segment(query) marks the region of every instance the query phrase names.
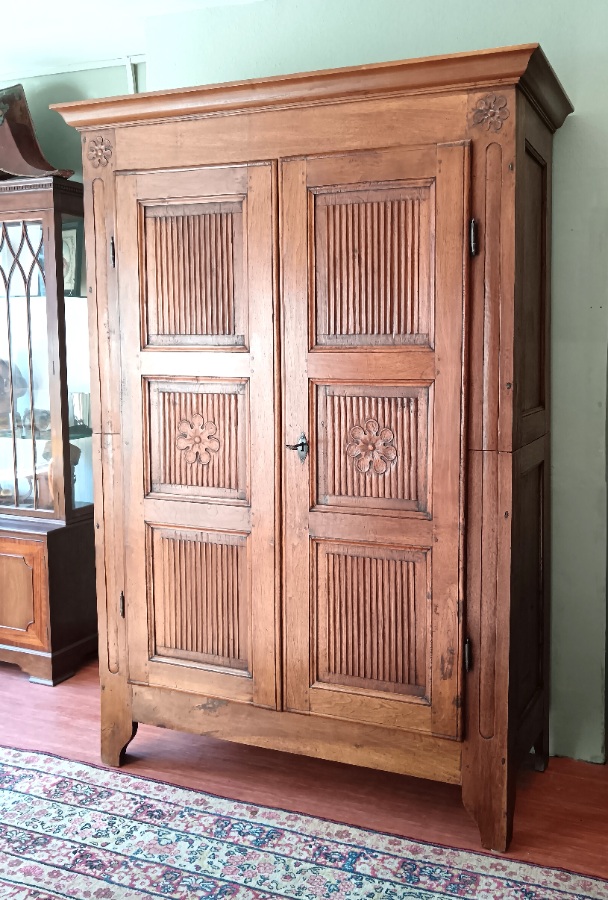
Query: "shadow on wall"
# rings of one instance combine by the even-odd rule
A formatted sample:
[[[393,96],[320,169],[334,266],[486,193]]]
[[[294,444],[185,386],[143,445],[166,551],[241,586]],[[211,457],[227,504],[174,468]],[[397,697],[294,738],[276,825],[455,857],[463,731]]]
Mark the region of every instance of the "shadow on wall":
[[[46,76],[21,79],[34,124],[37,137],[46,158],[56,167],[74,169],[74,180],[82,181],[82,167],[80,135],[76,130],[66,125],[62,118],[48,107],[52,104],[76,100],[119,95],[128,93],[127,73],[125,68],[121,66],[108,67]]]
[[[59,116],[49,109],[50,104],[70,100],[85,99],[86,94],[74,85],[53,79],[53,84],[28,84],[28,82],[43,82],[49,79],[26,79],[23,84],[34,123],[38,140],[45,155],[54,166],[73,169],[75,173],[73,177],[77,180],[82,181],[82,165],[79,133],[67,126]]]

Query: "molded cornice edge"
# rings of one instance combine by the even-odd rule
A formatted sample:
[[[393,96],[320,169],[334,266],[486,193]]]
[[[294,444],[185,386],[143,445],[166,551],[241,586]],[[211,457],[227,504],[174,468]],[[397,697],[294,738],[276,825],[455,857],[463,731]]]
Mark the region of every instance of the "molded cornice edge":
[[[573,108],[538,43],[519,46],[312,72],[220,84],[58,104],[51,107],[62,115],[66,123],[81,130],[106,126],[117,126],[187,117],[196,117],[330,103],[345,99],[352,101],[397,95],[487,88],[518,84],[543,115],[552,129],[558,129]]]

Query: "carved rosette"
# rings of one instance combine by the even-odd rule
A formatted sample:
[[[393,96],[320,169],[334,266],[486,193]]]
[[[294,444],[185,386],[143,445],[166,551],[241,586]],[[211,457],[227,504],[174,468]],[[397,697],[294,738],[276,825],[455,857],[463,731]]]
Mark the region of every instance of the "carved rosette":
[[[390,428],[380,428],[379,423],[373,419],[367,419],[364,427],[357,425],[350,429],[349,436],[351,440],[346,447],[347,455],[354,460],[355,465],[359,472],[366,474],[372,471],[378,475],[386,473],[389,467],[397,458],[397,450],[393,444],[394,434]]]
[[[478,99],[476,108],[473,114],[473,123],[476,125],[487,125],[487,130],[497,133],[502,129],[503,123],[510,115],[507,105],[507,100],[504,96],[491,93]]]
[[[194,414],[191,422],[185,419],[178,424],[179,436],[176,441],[176,447],[183,452],[187,463],[194,464],[198,461],[202,465],[209,465],[212,453],[217,453],[220,448],[220,441],[213,436],[217,430],[216,424],[210,421],[205,422],[202,416]]]
[[[109,140],[102,136],[90,139],[88,148],[87,157],[93,168],[106,167],[112,156],[112,146]]]

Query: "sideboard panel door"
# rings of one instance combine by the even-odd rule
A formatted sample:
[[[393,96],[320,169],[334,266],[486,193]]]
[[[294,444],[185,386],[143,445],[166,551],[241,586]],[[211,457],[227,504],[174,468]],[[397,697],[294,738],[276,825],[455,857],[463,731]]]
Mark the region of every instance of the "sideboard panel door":
[[[122,421],[125,448],[126,558],[125,606],[128,626],[130,678],[134,681],[276,707],[275,632],[274,449],[272,215],[273,176],[271,164],[200,169],[195,171],[117,177],[118,259],[123,364]]]
[[[335,155],[284,162],[282,172],[285,443],[294,443],[302,431],[306,433],[310,455],[304,460],[285,449],[285,611],[286,703],[289,709],[454,737],[460,734],[460,645],[458,609],[461,592],[462,457],[461,450],[465,242],[469,155],[467,143]]]
[[[20,645],[37,650],[47,650],[49,645],[48,626],[48,576],[44,541],[26,540],[13,536],[6,537],[2,535],[0,541],[0,643]]]

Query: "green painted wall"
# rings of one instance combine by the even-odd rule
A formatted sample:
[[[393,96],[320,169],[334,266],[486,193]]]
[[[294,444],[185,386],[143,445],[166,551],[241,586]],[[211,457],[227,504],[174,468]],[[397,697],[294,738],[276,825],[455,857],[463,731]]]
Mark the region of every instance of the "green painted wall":
[[[481,0],[265,0],[250,5],[215,8],[147,20],[147,76],[149,89],[157,89],[537,41],[542,45],[577,109],[557,135],[555,145],[553,293],[553,596],[552,747],[554,753],[603,762],[604,758],[606,611],[606,415],[608,284],[608,67],[606,49],[608,5],[604,0],[504,0],[500,5]]]

